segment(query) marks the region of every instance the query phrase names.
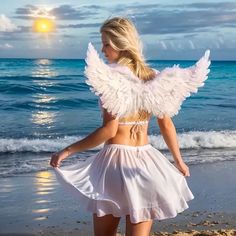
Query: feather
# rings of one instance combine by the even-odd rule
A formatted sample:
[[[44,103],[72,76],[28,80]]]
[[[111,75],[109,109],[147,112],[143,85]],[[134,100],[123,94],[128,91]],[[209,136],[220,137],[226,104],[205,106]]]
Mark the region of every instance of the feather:
[[[85,76],[87,77],[86,83],[92,87],[92,89],[100,98],[104,108],[113,115],[117,117],[123,117],[127,115],[132,114],[138,111],[139,106],[135,106],[135,101],[139,100],[138,98],[139,94],[139,90],[141,86],[141,80],[137,79],[127,67],[115,65],[110,66],[105,64],[102,59],[100,59],[97,52],[94,48],[91,43],[89,43],[86,60]]]
[[[157,74],[157,76],[147,84],[146,90],[149,91],[149,99],[144,99],[144,108],[148,108],[152,114],[160,118],[163,118],[165,114],[171,117],[177,114],[180,109],[182,104],[185,99],[191,95],[191,93],[196,93],[198,90],[198,88],[203,86],[205,81],[208,77],[210,63],[209,58],[210,52],[211,51],[207,50],[202,58],[194,65],[190,67],[186,68],[181,68],[176,65],[170,68],[167,68]]]
[[[153,79],[145,82],[138,78],[128,67],[115,64],[108,65],[104,63],[91,43],[89,43],[88,47],[86,60],[85,75],[87,78],[86,82],[94,93],[100,97],[101,103],[104,108],[113,115],[119,118],[134,114],[141,109],[153,114],[159,118],[163,118],[166,114],[171,117],[177,114],[181,107],[183,101],[193,93],[197,92],[199,87],[203,86],[209,72],[210,59],[209,61],[210,50],[207,50],[202,58],[193,66],[186,68],[180,68],[178,64],[172,67],[168,67],[161,71],[154,70],[156,75]]]

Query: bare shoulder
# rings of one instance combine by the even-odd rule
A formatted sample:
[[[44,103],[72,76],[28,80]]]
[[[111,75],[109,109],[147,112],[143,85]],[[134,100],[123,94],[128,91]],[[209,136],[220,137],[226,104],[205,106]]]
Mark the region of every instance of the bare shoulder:
[[[109,112],[105,109],[103,107],[103,125],[105,125],[112,122],[114,125],[118,125],[118,118],[117,118],[114,116]]]
[[[157,119],[159,126],[167,126],[172,123],[172,119],[168,116],[166,115],[162,118],[158,118],[157,116]]]

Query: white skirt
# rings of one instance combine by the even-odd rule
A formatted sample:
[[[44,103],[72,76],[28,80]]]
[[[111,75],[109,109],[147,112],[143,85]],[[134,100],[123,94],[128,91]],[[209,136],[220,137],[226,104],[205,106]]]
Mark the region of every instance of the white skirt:
[[[181,172],[160,152],[150,144],[137,147],[119,144],[107,144],[96,154],[91,156],[84,161],[80,161],[73,165],[60,168],[55,168],[58,180],[74,195],[79,198],[80,205],[85,207],[87,210],[100,216],[111,214],[116,217],[120,217],[130,215],[131,223],[136,223],[153,219],[161,220],[174,217],[179,213],[188,208],[187,201],[193,199],[194,197],[188,186],[185,178]]]

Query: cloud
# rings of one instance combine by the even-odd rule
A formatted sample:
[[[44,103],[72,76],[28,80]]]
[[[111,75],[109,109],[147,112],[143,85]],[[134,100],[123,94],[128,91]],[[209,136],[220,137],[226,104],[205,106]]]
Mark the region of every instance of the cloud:
[[[14,47],[10,44],[8,43],[7,43],[3,44],[0,44],[0,48],[3,49],[9,49]]]
[[[68,5],[62,5],[56,8],[53,8],[50,12],[54,15],[59,19],[65,20],[80,19],[85,19],[86,17],[86,12],[83,11],[82,8],[72,7],[74,6]],[[87,12],[87,14],[92,14],[88,12]]]
[[[98,23],[86,23],[88,24],[84,23],[80,23],[82,24],[74,24],[62,25],[58,25],[58,28],[88,28],[92,27],[91,28],[95,27],[99,27],[102,25]]]
[[[77,20],[88,19],[89,16],[93,16],[93,17],[97,14],[97,10],[101,8],[95,5],[85,6],[75,6],[77,7],[67,4],[56,7],[48,7],[41,5],[26,5],[25,7],[17,8],[15,12],[16,16],[14,17],[21,19],[26,19],[38,17],[52,18],[56,18],[60,20]],[[93,10],[96,9],[96,11]]]
[[[207,3],[201,2],[203,3],[199,3],[183,4],[182,6],[187,8],[191,8],[206,9],[225,9],[229,10],[236,9],[236,3],[234,2],[217,2]],[[170,5],[173,7],[181,7],[181,5]]]
[[[191,49],[195,49],[195,46],[192,40],[188,40],[189,44]]]
[[[100,38],[99,29],[103,21],[114,16],[127,16],[134,22],[146,45],[151,45],[149,55],[153,55],[152,48],[157,47],[163,54],[164,59],[169,51],[176,53],[178,56],[187,49],[191,50],[191,54],[197,51],[210,46],[215,49],[220,50],[231,48],[235,48],[236,31],[234,30],[236,26],[236,2],[211,2],[185,3],[163,4],[148,4],[148,1],[144,2],[138,1],[132,4],[130,0],[123,4],[96,4],[95,1],[89,5],[77,3],[72,5],[70,3],[62,5],[58,4],[53,4],[46,6],[34,4],[29,5],[25,5],[15,10],[15,18],[24,19],[28,21],[19,21],[21,25],[14,32],[4,32],[0,34],[1,48],[5,42],[10,43],[16,47],[21,43],[23,45],[27,42],[33,41],[35,34],[31,34],[31,23],[34,17],[38,16],[51,17],[56,17],[57,29],[50,37],[57,41],[55,48],[64,46],[70,48],[69,46],[74,39],[80,39],[81,45],[91,39],[100,46]],[[8,52],[15,50],[5,50]]]
[[[25,7],[17,8],[15,12],[17,15],[16,19],[17,18],[19,18],[28,19],[31,14],[38,9],[36,6],[30,5],[26,5]]]
[[[0,17],[0,32],[12,32],[17,30],[17,26],[13,23],[12,23],[10,19],[8,18],[3,14],[1,14]]]
[[[28,4],[28,5],[24,6],[26,7],[17,8],[15,12],[16,15],[15,18],[23,19],[38,18],[42,17],[43,18],[53,19],[56,17],[50,13],[51,9],[53,9],[47,6],[42,5],[36,6]]]
[[[163,41],[160,42],[162,48],[165,50],[167,50],[167,46],[165,42]]]
[[[218,32],[220,28],[226,27],[235,28],[236,14],[236,3],[232,2],[202,3],[176,4],[134,4],[118,4],[113,6],[98,5],[94,4],[88,5],[78,5],[76,6],[68,4],[61,5],[57,7],[49,7],[33,5],[26,5],[25,7],[17,8],[15,13],[17,18],[25,19],[39,15],[49,17],[55,17],[59,20],[86,20],[86,22],[70,24],[62,24],[58,27],[65,28],[74,28],[97,27],[100,20],[93,21],[96,19],[106,18],[117,15],[121,15],[129,17],[134,21],[141,34],[161,34],[165,35],[170,34],[179,34],[184,33],[188,34],[210,32],[214,31]]]
[[[172,34],[208,32],[219,31],[220,28],[228,27],[235,28],[236,26],[236,3],[230,2],[222,3],[205,3],[165,5],[157,4],[136,4],[135,6],[130,4],[122,5],[118,5],[113,8],[119,14],[123,14],[128,8],[131,13],[126,15],[134,21],[141,34]]]

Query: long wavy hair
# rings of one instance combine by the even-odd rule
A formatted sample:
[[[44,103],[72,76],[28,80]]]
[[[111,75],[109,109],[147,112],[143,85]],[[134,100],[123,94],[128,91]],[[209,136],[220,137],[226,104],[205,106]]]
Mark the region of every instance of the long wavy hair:
[[[108,39],[111,47],[115,50],[120,52],[120,55],[118,59],[117,63],[129,67],[134,73],[138,77],[143,80],[149,80],[154,76],[154,72],[146,63],[142,52],[143,46],[135,26],[132,21],[127,18],[119,17],[115,17],[110,19],[109,19],[104,22],[100,29],[100,33],[104,33]]]
[[[109,19],[104,22],[100,29],[100,33],[104,33],[109,41],[110,46],[115,50],[120,52],[119,57],[117,63],[125,66],[129,67],[138,78],[145,81],[154,78],[155,73],[146,63],[142,52],[143,46],[138,33],[135,26],[132,21],[127,18],[119,17],[116,17]],[[140,120],[145,120],[150,117],[149,113],[143,110],[141,110],[136,114],[133,115]],[[121,120],[127,121],[131,120],[135,117],[131,116],[131,117],[124,118]]]

